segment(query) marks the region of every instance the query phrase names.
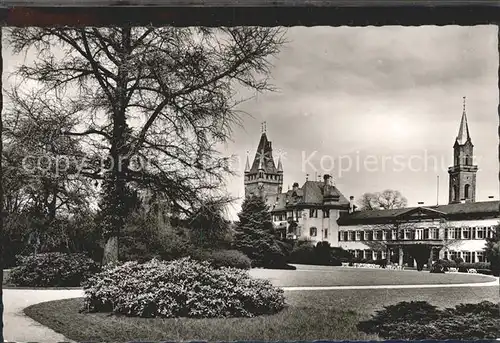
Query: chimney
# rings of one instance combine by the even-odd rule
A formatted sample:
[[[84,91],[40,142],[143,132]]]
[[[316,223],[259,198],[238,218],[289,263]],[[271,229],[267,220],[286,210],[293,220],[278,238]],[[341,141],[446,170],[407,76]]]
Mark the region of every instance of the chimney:
[[[355,208],[354,201],[354,196],[350,196],[349,205],[349,214],[353,213]]]
[[[296,192],[298,190],[299,186],[300,185],[296,182],[295,182],[292,187],[293,191]]]

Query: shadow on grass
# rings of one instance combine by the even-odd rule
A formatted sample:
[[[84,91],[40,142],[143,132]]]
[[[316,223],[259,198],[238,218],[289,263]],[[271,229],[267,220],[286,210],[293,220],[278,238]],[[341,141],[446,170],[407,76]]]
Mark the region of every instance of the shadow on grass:
[[[226,318],[204,319],[178,318],[169,319],[155,318],[150,319],[119,316],[112,315],[108,313],[80,313],[82,306],[82,298],[75,298],[41,303],[28,307],[24,311],[29,317],[75,341],[95,341],[120,342],[137,340],[156,341],[217,341],[256,340],[274,341],[283,340],[370,340],[377,339],[376,335],[365,334],[357,329],[357,323],[365,317],[351,311],[342,311],[328,307],[303,307],[289,306],[278,314],[251,318]]]

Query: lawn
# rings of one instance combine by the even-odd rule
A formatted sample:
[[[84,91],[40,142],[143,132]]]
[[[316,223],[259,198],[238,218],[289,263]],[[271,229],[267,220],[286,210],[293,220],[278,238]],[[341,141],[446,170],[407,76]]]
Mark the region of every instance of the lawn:
[[[495,279],[493,277],[479,274],[454,273],[438,274],[432,274],[427,271],[418,272],[416,271],[402,271],[379,269],[367,269],[343,267],[334,267],[298,266],[297,270],[283,270],[253,269],[249,272],[252,277],[259,278],[268,279],[276,286],[282,287],[293,286],[357,286],[380,285],[408,285],[431,284],[454,284],[490,282]]]
[[[359,321],[368,318],[366,314],[360,315],[354,312],[341,310],[315,302],[312,306],[297,306],[291,305],[277,315],[248,318],[214,319],[155,319],[134,318],[104,314],[92,314],[78,313],[82,303],[81,298],[47,302],[31,306],[25,309],[25,313],[32,318],[71,339],[77,341],[123,342],[129,341],[220,341],[255,340],[269,341],[288,340],[324,340],[328,339],[347,340],[368,340],[377,339],[377,336],[370,336],[358,331],[355,327]]]
[[[219,341],[256,340],[276,341],[281,340],[364,340],[379,339],[375,336],[370,336],[358,331],[356,325],[359,321],[369,318],[371,314],[385,305],[394,304],[401,301],[424,300],[440,307],[451,307],[463,302],[476,303],[485,300],[498,302],[499,287],[478,287],[472,288],[415,289],[336,290],[320,291],[285,291],[288,307],[279,314],[254,318],[216,319],[147,319],[120,317],[107,314],[90,314],[78,313],[81,306],[81,299],[71,299],[48,302],[34,305],[25,309],[26,315],[76,341],[95,341],[118,342],[137,340],[157,341],[162,340],[176,341],[199,340]]]
[[[25,309],[25,313],[32,318],[75,341],[95,341],[118,342],[137,340],[158,341],[191,341],[195,340],[222,341],[253,340],[273,341],[290,340],[366,340],[375,339],[379,337],[367,335],[357,330],[356,326],[359,321],[367,319],[378,309],[382,309],[384,305],[395,304],[401,301],[422,300],[440,307],[450,307],[464,302],[475,303],[487,300],[494,302],[499,302],[499,287],[470,287],[393,289],[285,291],[288,307],[279,314],[252,318],[214,319],[150,319],[132,318],[107,314],[91,314],[79,313],[82,302],[81,298],[55,301],[34,305]],[[411,284],[488,282],[493,278],[481,275],[453,274],[431,274],[427,272],[355,269],[336,267],[310,268],[301,265],[297,271],[267,270],[254,269],[250,272],[253,276],[271,279],[276,286],[308,286]]]

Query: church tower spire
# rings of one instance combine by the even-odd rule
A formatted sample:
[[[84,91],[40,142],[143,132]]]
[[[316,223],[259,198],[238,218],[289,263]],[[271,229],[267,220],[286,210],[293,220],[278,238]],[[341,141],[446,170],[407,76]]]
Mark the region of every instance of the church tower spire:
[[[245,187],[245,196],[254,195],[261,195],[265,197],[269,195],[275,195],[281,193],[283,181],[283,172],[280,160],[277,168],[274,161],[271,141],[268,140],[266,132],[266,124],[265,122],[261,124],[261,136],[253,162],[250,167],[247,159],[247,164],[245,168],[245,179],[244,183]]]
[[[464,145],[466,142],[471,140],[468,125],[466,111],[466,97],[463,97],[463,109],[461,121],[457,138],[456,137],[456,142],[460,145]]]
[[[476,174],[478,169],[477,165],[473,165],[473,146],[469,131],[467,119],[465,97],[463,97],[463,110],[459,130],[453,147],[454,151],[454,164],[448,171],[450,180],[449,187],[449,203],[468,202],[475,202],[476,184]]]

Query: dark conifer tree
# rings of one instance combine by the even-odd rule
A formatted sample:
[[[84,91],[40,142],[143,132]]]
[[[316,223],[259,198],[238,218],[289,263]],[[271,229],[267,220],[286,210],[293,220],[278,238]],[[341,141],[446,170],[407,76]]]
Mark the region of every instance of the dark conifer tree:
[[[238,214],[239,221],[234,238],[234,247],[247,255],[252,261],[253,267],[267,267],[276,268],[283,267],[286,263],[286,253],[283,248],[283,244],[277,239],[272,221],[272,218],[267,206],[261,197],[253,196],[245,199],[242,205],[242,211]]]

